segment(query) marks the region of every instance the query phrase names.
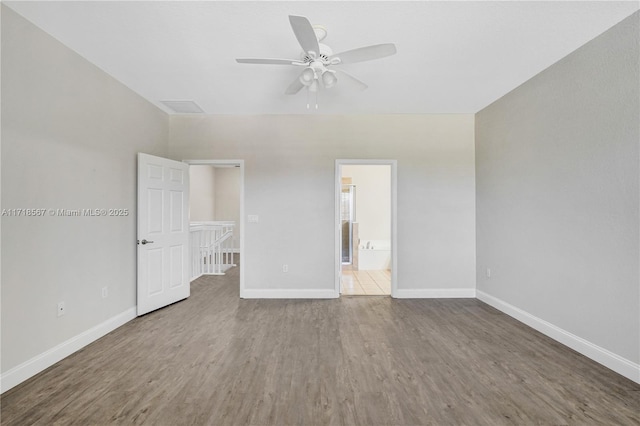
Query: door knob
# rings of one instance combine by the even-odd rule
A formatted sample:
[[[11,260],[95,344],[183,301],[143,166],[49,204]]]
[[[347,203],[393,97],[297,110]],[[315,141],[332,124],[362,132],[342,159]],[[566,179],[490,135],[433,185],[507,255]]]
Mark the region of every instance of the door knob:
[[[144,239],[141,242],[141,244],[145,245],[146,244],[154,243],[154,241],[151,241]]]

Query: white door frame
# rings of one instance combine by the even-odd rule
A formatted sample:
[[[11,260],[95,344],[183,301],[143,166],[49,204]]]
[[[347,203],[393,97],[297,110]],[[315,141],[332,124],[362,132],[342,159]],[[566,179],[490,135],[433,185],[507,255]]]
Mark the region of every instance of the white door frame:
[[[244,247],[245,230],[244,223],[244,204],[245,198],[244,167],[244,160],[224,160],[203,159],[181,160],[189,165],[234,166],[239,166],[240,170],[240,219],[238,224],[238,228],[240,232],[240,263],[239,267],[240,283],[240,298],[244,298],[245,289],[244,276],[244,269],[246,262],[246,257]]]
[[[397,291],[397,160],[379,159],[337,159],[335,165],[335,217],[334,221],[335,237],[335,290],[339,298],[341,289],[341,263],[340,214],[340,195],[342,187],[341,176],[341,166],[346,165],[389,165],[391,168],[391,297],[396,297]]]

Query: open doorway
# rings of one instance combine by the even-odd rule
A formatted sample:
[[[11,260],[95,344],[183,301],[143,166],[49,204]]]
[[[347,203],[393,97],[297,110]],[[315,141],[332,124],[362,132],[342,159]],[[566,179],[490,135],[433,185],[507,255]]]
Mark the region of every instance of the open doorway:
[[[340,294],[353,296],[366,295],[386,296],[395,294],[396,261],[395,250],[395,203],[396,198],[395,191],[396,162],[392,160],[336,160],[336,187],[337,267],[336,288]]]
[[[190,190],[189,221],[190,225],[190,260],[192,281],[203,275],[225,275],[229,269],[239,267],[240,298],[242,297],[244,286],[244,259],[242,258],[244,242],[242,222],[244,207],[244,162],[240,160],[185,160],[189,164]]]

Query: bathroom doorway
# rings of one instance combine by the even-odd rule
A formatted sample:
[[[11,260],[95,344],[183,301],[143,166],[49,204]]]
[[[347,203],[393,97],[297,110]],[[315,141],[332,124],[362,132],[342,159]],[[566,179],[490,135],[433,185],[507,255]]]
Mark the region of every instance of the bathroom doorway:
[[[336,160],[336,215],[337,267],[336,288],[340,295],[359,296],[386,296],[395,294],[396,260],[395,252],[396,182],[396,160]]]

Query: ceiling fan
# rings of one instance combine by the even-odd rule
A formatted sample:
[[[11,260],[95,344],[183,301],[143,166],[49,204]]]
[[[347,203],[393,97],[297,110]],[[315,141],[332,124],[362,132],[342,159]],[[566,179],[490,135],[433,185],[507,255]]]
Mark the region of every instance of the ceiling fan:
[[[341,80],[361,90],[365,90],[368,86],[363,82],[342,70],[332,68],[336,65],[367,61],[390,56],[396,53],[396,47],[392,43],[372,45],[334,54],[330,47],[320,42],[327,36],[327,30],[322,25],[311,25],[306,17],[289,15],[289,20],[294,33],[303,50],[300,59],[243,58],[236,59],[237,63],[252,64],[290,65],[301,67],[302,71],[286,90],[285,94],[292,95],[297,93],[303,88],[307,87],[307,93],[316,93],[316,109],[317,107],[317,93],[320,86],[328,89],[333,87]]]

